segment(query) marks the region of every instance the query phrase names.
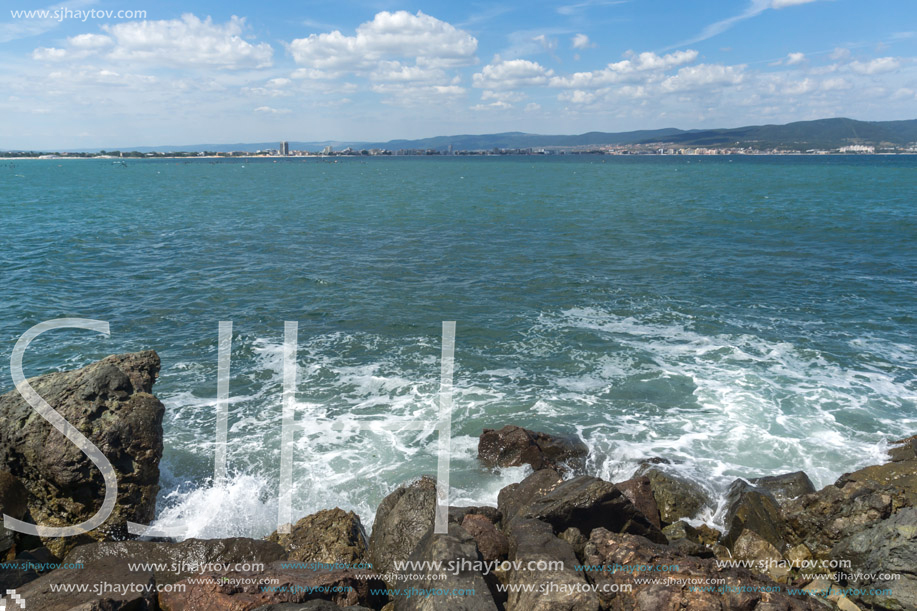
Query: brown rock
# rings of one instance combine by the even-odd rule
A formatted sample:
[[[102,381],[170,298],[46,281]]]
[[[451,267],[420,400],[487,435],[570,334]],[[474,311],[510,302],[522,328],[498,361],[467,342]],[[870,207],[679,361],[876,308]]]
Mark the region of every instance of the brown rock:
[[[683,518],[694,518],[703,507],[712,503],[708,495],[696,484],[680,476],[664,471],[657,467],[645,466],[638,469],[637,476],[643,475],[649,478],[654,498],[658,508],[661,522],[664,525],[673,523]]]
[[[649,478],[645,476],[637,476],[621,483],[615,484],[643,515],[658,529],[662,529],[659,510],[653,494],[652,486]]]
[[[369,556],[374,569],[380,573],[387,573],[393,569],[394,561],[406,560],[423,537],[433,527],[436,501],[436,481],[429,477],[424,477],[408,485],[402,485],[384,499],[378,506],[369,545]]]
[[[727,531],[723,537],[722,542],[726,547],[733,550],[736,542],[743,532],[749,529],[768,542],[780,552],[786,547],[787,534],[782,513],[774,498],[764,490],[751,485],[742,480],[736,480],[731,486],[727,495],[727,509],[725,520]]]
[[[302,603],[317,599],[327,600],[340,606],[357,605],[378,609],[386,602],[383,597],[370,593],[370,589],[385,588],[384,583],[368,571],[356,570],[341,570],[321,571],[284,569],[281,563],[274,563],[261,572],[211,572],[177,583],[184,588],[173,587],[173,592],[163,592],[159,594],[159,604],[162,611],[250,611],[269,604]]]
[[[339,508],[325,510],[302,518],[291,528],[291,532],[286,534],[274,532],[267,539],[280,545],[287,551],[289,559],[293,561],[331,564],[340,563],[352,566],[361,563],[367,555],[366,535],[358,515],[353,512],[346,512]]]
[[[535,499],[557,487],[564,480],[556,471],[549,469],[544,469],[535,472],[519,483],[502,488],[498,495],[498,508],[502,516],[502,527],[505,532],[508,526],[521,510]]]
[[[8,471],[0,471],[0,515],[8,515],[16,519],[24,519],[27,512],[27,491],[20,481]],[[17,537],[17,533],[5,529],[0,520],[0,560],[6,559],[7,553],[13,550]]]
[[[113,466],[118,478],[117,504],[113,513],[99,529],[78,537],[46,539],[45,544],[58,556],[80,543],[109,538],[124,538],[127,520],[146,525],[153,518],[159,479],[159,463],[162,453],[162,429],[163,405],[150,393],[160,367],[159,357],[151,351],[109,357],[76,371],[52,373],[28,380],[31,385],[55,410],[99,448]],[[79,523],[94,515],[101,505],[105,490],[102,474],[85,454],[31,408],[17,391],[0,396],[0,460],[29,492],[29,515],[37,524],[49,526],[67,526]]]
[[[539,432],[532,431],[516,426],[508,425],[499,430],[485,429],[479,439],[478,458],[487,467],[507,467],[529,465],[536,470],[547,468],[563,471],[570,469],[576,472],[583,470],[588,449],[582,441],[572,436],[554,436]]]
[[[482,557],[486,561],[504,560],[508,553],[508,538],[496,528],[493,523],[484,516],[479,514],[467,514],[461,525],[474,539]]]

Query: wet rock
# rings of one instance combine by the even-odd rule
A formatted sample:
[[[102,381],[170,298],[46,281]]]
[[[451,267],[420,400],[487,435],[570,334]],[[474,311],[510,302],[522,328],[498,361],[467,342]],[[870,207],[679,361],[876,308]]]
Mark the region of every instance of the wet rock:
[[[884,465],[868,467],[841,477],[834,485],[828,486],[817,492],[800,497],[784,504],[782,510],[787,526],[790,545],[805,543],[816,559],[827,559],[831,549],[840,539],[850,536],[891,515],[903,507],[915,506],[917,461],[902,461]]]
[[[461,525],[467,515],[478,515],[482,516],[495,525],[501,521],[502,515],[496,507],[486,506],[463,506],[465,507],[449,506],[448,520],[453,523]]]
[[[463,520],[461,525],[474,539],[482,557],[486,561],[495,561],[505,559],[508,553],[508,538],[496,528],[492,522],[483,515],[477,514],[467,514]]]
[[[159,604],[162,611],[248,611],[271,604],[294,603],[304,603],[318,599],[325,600],[342,607],[357,605],[377,609],[386,603],[385,598],[370,591],[385,588],[384,583],[369,571],[351,569],[323,571],[288,569],[280,562],[274,562],[261,571],[244,572],[235,571],[205,572],[193,578],[179,582],[170,592],[159,593]]]
[[[286,558],[286,551],[275,543],[257,539],[243,538],[221,539],[188,539],[179,543],[139,541],[98,542],[77,547],[66,556],[64,564],[82,564],[88,572],[92,573],[97,565],[104,565],[112,558],[117,558],[124,563],[157,564],[158,568],[150,571],[159,584],[171,584],[206,571],[242,569],[256,570],[258,565],[265,566]]]
[[[59,564],[60,560],[44,547],[19,553],[16,557],[8,562],[6,569],[0,571],[0,594],[10,589],[19,589],[24,585],[39,578],[43,574],[50,572],[50,568]]]
[[[98,447],[114,467],[118,481],[117,505],[107,522],[96,530],[78,537],[46,539],[45,544],[58,556],[82,542],[125,537],[127,520],[147,524],[154,516],[163,438],[162,428],[163,405],[150,393],[161,363],[153,351],[107,357],[80,370],[47,374],[30,380],[31,385],[54,409]],[[96,513],[104,498],[105,488],[101,472],[79,449],[31,408],[17,391],[0,396],[0,460],[29,492],[28,509],[31,518],[39,524],[49,526],[68,526],[84,521]]]
[[[644,475],[649,479],[655,501],[659,511],[660,519],[663,525],[673,523],[683,518],[694,518],[703,507],[712,503],[709,497],[699,486],[681,477],[663,471],[655,467],[644,467],[638,470],[637,475]]]
[[[367,544],[365,531],[358,515],[336,508],[329,510],[324,510],[302,518],[291,528],[291,532],[284,534],[275,531],[267,539],[282,546],[286,551],[291,561],[354,565],[361,563],[367,555]]]
[[[880,521],[838,542],[831,552],[832,559],[850,561],[851,567],[842,571],[849,576],[846,585],[867,593],[847,594],[856,602],[874,608],[894,610],[917,609],[917,508],[909,507],[900,510],[890,517]],[[883,580],[874,576],[883,574],[901,576],[894,580]],[[889,588],[892,593],[868,594],[870,589],[877,592]]]
[[[626,481],[615,484],[643,515],[658,529],[662,529],[659,510],[653,494],[652,486],[649,478],[645,476],[638,476]]]
[[[670,545],[682,553],[686,555],[708,558],[714,557],[714,552],[701,542],[702,536],[700,531],[682,520],[665,527],[662,531],[668,540]]]
[[[577,527],[570,527],[559,534],[558,537],[570,544],[577,557],[581,559],[583,554],[584,548],[588,540]]]
[[[745,530],[750,530],[769,543],[781,553],[786,546],[786,530],[783,517],[779,507],[774,499],[769,493],[742,480],[735,480],[727,493],[727,509],[725,520],[727,530],[722,540],[723,545],[734,551],[736,542]]]
[[[754,531],[745,529],[739,536],[732,547],[733,558],[740,560],[754,562],[761,572],[765,573],[777,582],[786,583],[790,572],[784,557],[777,548]]]
[[[590,590],[583,574],[573,569],[579,563],[570,544],[556,537],[551,525],[539,520],[521,519],[513,522],[510,528],[510,561],[520,561],[520,570],[513,569],[508,576],[508,584],[535,585],[533,592],[509,592],[505,611],[553,611],[557,609],[568,611],[598,611],[600,607],[597,595]],[[526,568],[531,563],[543,563],[544,570],[531,571]],[[547,562],[562,562],[549,567]]]
[[[8,515],[21,521],[26,517],[28,494],[25,488],[17,478],[7,471],[0,471],[0,515]],[[9,552],[14,548],[17,538],[17,533],[4,528],[0,519],[0,560],[4,560]]]
[[[549,435],[544,433],[531,431],[517,426],[508,425],[499,430],[485,429],[479,439],[478,450],[478,458],[487,467],[510,467],[528,464],[535,470],[550,468],[561,471],[569,469],[575,472],[582,471],[588,451],[587,445],[574,436]]]
[[[273,604],[259,607],[253,611],[372,611],[366,607],[358,606],[353,606],[341,607],[330,602],[322,600],[313,600],[302,604],[292,603]]]
[[[787,501],[816,491],[809,477],[803,471],[798,471],[793,473],[755,478],[748,480],[751,484],[770,493],[778,503],[783,503]]]
[[[402,485],[384,499],[378,507],[369,544],[369,557],[375,570],[381,574],[391,571],[395,561],[406,560],[427,531],[432,529],[435,516],[436,494],[436,481],[429,477],[424,477],[408,485]]]
[[[115,554],[95,561],[89,569],[56,569],[17,589],[18,593],[27,601],[28,609],[39,609],[43,611],[70,611],[75,608],[84,611],[155,611],[156,607],[155,577],[151,571],[141,570],[131,571],[124,560]],[[71,589],[63,592],[51,590],[52,585],[58,589]],[[88,585],[87,591],[81,592],[77,590]]]
[[[414,588],[427,591],[436,590],[465,593],[435,593],[429,596],[394,596],[394,611],[434,611],[441,609],[460,611],[497,611],[497,606],[481,572],[476,568],[481,560],[474,540],[470,534],[457,525],[450,524],[448,533],[438,534],[429,531],[417,545],[409,560],[417,563],[441,561],[446,565],[453,562],[456,570],[447,570],[438,575],[426,575],[423,579],[401,583],[400,588]],[[473,590],[471,595],[466,593]]]
[[[557,485],[553,490],[532,500],[518,515],[523,518],[541,520],[551,525],[557,533],[575,526],[586,536],[595,528],[604,528],[612,532],[624,532],[641,535],[659,543],[667,543],[666,538],[624,495],[614,484],[589,476],[580,476]]]
[[[637,583],[637,580],[648,581],[646,573],[595,571],[586,574],[590,581],[598,586],[598,594],[604,609],[616,611],[646,611],[688,609],[695,611],[808,611],[825,610],[821,603],[806,597],[790,597],[778,584],[744,569],[718,569],[714,560],[683,556],[669,546],[655,544],[639,536],[611,533],[603,529],[595,529],[586,547],[584,564],[609,566],[616,565],[626,566],[643,565],[668,566],[671,570],[654,574],[660,578],[678,581],[691,580],[724,579],[730,589],[713,591],[666,583]],[[630,592],[620,591],[626,584],[632,587]]]
[[[917,435],[908,438],[896,441],[892,443],[889,449],[889,455],[892,462],[901,462],[907,460],[913,460],[917,459]]]
[[[551,469],[544,469],[535,472],[519,483],[502,488],[498,495],[498,508],[502,516],[502,527],[505,532],[509,525],[519,512],[536,498],[556,488],[564,480],[557,472]]]

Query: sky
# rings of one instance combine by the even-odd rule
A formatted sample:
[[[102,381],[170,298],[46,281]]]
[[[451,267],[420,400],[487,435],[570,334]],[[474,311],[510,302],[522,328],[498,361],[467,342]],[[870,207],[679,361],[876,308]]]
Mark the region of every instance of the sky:
[[[917,0],[521,0],[479,2],[384,0],[317,2],[270,1],[74,0],[60,4],[26,0],[0,1],[0,149],[56,150],[246,142],[347,140],[362,141],[515,131],[549,134],[646,129],[731,127],[832,117],[876,120],[917,119]]]

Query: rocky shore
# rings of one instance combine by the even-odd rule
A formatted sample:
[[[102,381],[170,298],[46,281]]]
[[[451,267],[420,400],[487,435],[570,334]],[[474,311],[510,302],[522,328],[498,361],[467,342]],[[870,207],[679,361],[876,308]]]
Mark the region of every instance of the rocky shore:
[[[369,538],[358,515],[334,507],[299,519],[289,533],[274,533],[265,539],[131,540],[125,522],[148,523],[154,515],[162,445],[163,406],[151,392],[161,363],[154,352],[112,356],[77,371],[49,374],[29,381],[35,389],[109,458],[119,479],[117,508],[103,527],[77,537],[42,539],[0,528],[0,592],[8,593],[0,607],[66,611],[161,610],[165,611],[382,609],[386,611],[455,610],[482,611],[781,610],[852,609],[917,610],[917,436],[894,443],[887,462],[843,475],[834,484],[817,491],[804,473],[737,479],[729,489],[723,531],[698,521],[698,514],[713,503],[701,487],[678,476],[665,457],[648,457],[629,481],[608,482],[584,472],[588,450],[578,439],[511,426],[481,432],[478,451],[482,468],[529,465],[534,471],[522,481],[500,490],[498,507],[450,507],[448,534],[433,533],[436,481],[423,475],[396,488],[379,504]],[[58,433],[14,391],[0,397],[0,509],[12,518],[49,525],[69,525],[86,519],[100,508],[105,487],[100,473],[80,450]]]

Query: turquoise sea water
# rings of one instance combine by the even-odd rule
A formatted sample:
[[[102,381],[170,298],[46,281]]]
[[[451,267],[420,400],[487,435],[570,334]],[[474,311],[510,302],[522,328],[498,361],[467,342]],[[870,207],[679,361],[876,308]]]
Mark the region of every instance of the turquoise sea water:
[[[590,471],[613,480],[625,479],[645,456],[667,456],[678,470],[719,492],[734,478],[804,469],[820,487],[844,472],[881,458],[887,440],[917,433],[917,157],[689,158],[511,158],[415,158],[220,162],[130,161],[125,169],[104,161],[40,160],[0,163],[0,362],[6,363],[17,337],[37,322],[67,316],[108,320],[113,334],[108,341],[81,331],[57,331],[38,338],[26,358],[27,374],[77,367],[110,353],[153,348],[162,356],[163,370],[155,389],[168,408],[159,524],[187,526],[188,536],[263,535],[275,528],[280,433],[281,365],[284,320],[299,320],[297,418],[302,425],[294,461],[294,517],[336,505],[357,511],[369,525],[377,502],[400,481],[436,470],[436,420],[441,321],[457,321],[452,479],[457,504],[494,502],[499,488],[526,475],[523,468],[492,472],[475,463],[476,440],[482,428],[514,423],[549,432],[577,432],[592,448]],[[221,319],[234,321],[228,465],[236,478],[227,486],[212,487],[218,323]],[[399,418],[430,420],[426,431],[362,432],[347,424]],[[0,391],[12,388],[8,366],[0,366]]]

